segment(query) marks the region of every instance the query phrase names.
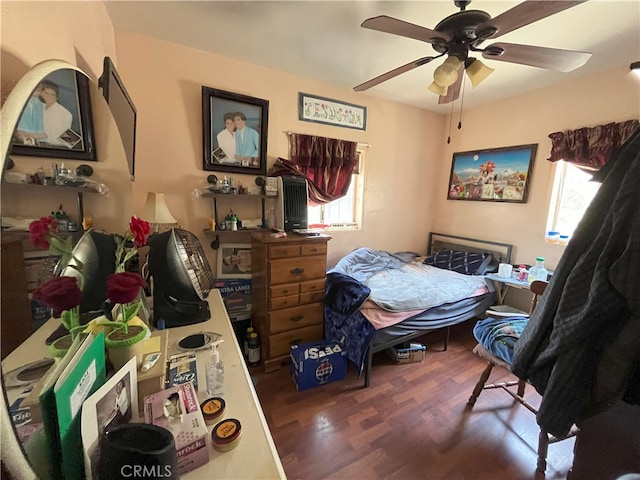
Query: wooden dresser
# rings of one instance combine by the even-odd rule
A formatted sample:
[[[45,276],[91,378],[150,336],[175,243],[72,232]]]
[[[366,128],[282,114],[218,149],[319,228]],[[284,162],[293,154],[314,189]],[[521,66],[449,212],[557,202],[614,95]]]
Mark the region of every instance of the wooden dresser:
[[[269,232],[252,233],[252,303],[254,326],[258,328],[261,344],[261,359],[264,365],[265,372],[276,371],[289,356],[291,344],[322,339],[324,326],[323,319],[323,302],[325,287],[325,278],[327,247],[330,236],[322,235],[309,237],[290,233],[287,238],[272,238]]]

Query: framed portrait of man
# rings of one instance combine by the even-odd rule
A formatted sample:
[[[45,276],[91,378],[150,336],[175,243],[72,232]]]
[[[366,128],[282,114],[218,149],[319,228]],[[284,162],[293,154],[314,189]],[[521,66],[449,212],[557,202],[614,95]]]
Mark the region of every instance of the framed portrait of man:
[[[11,154],[79,160],[97,161],[88,79],[81,73],[71,69],[61,69],[50,74],[39,83],[24,107],[11,141]]]
[[[230,244],[221,244],[218,249],[217,258],[217,278],[251,278],[252,269],[251,260],[251,244]]]
[[[202,86],[203,135],[203,150],[204,154],[203,165],[203,170],[259,175],[266,175],[267,128],[269,101],[257,98]]]

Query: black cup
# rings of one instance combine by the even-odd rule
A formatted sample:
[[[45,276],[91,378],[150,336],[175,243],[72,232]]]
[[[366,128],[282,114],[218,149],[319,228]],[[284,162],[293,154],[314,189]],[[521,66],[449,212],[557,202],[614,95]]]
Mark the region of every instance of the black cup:
[[[100,441],[100,456],[98,470],[98,479],[103,480],[130,478],[140,478],[161,480],[172,479],[179,479],[179,474],[176,449],[173,434],[162,427],[143,423],[130,423],[128,424],[121,424],[111,428],[102,435]]]

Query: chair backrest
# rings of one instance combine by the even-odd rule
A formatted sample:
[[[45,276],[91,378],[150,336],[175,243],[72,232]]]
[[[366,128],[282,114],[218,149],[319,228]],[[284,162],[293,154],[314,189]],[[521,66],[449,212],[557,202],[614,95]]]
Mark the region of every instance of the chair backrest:
[[[538,298],[541,294],[542,295],[548,284],[547,281],[538,280],[534,280],[530,285],[530,289],[533,294],[529,313],[532,314],[537,304]]]

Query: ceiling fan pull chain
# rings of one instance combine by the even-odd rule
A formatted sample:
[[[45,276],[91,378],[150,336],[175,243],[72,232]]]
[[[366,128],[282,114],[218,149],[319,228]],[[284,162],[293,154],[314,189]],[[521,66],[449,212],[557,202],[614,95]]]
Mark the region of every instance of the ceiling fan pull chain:
[[[455,102],[452,102],[451,105],[450,119],[449,126],[449,134],[447,140],[447,144],[450,144],[451,142],[451,129],[453,113],[453,107]]]
[[[466,82],[465,82],[463,78],[462,83],[462,87],[461,104],[459,118],[458,129],[459,131],[462,127],[462,114],[464,102],[464,98]]]

